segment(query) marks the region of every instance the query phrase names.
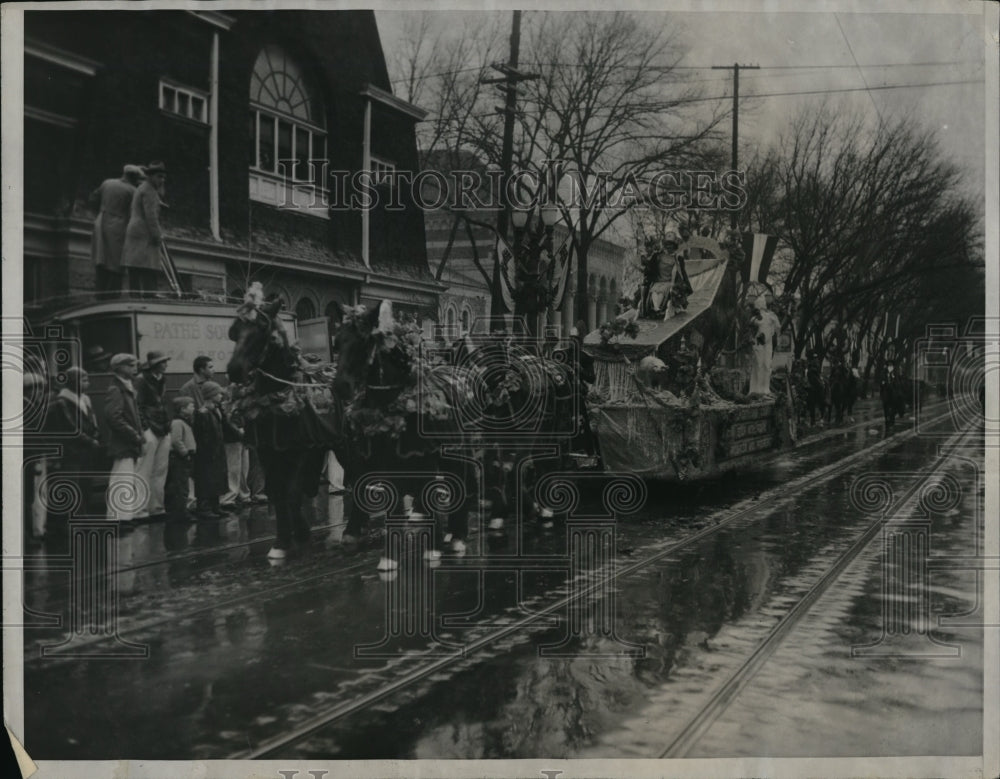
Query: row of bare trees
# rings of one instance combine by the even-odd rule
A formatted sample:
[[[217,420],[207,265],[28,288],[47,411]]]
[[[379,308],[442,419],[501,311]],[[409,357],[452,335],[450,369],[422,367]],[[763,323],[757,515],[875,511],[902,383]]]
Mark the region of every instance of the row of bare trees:
[[[779,235],[780,259],[773,275],[786,299],[796,300],[792,318],[798,355],[811,345],[821,353],[842,348],[844,331],[851,327],[867,342],[876,359],[867,361],[867,372],[877,367],[890,342],[904,359],[907,347],[924,334],[927,324],[958,321],[982,313],[984,291],[981,205],[963,191],[962,171],[944,157],[934,136],[911,117],[878,119],[825,106],[802,111],[777,143],[759,152],[748,168],[749,200],[740,218],[742,228]],[[855,338],[852,359],[857,362],[859,338]],[[886,314],[891,327],[885,333]],[[896,335],[896,315],[901,323]]]
[[[799,355],[811,344],[827,351],[833,325],[851,326],[863,334],[879,331],[886,312],[901,315],[900,339],[913,339],[934,319],[953,319],[982,308],[981,208],[962,192],[962,172],[944,158],[934,136],[911,117],[883,119],[825,104],[802,109],[775,143],[757,148],[746,168],[746,202],[739,215],[739,229],[778,235],[780,248],[770,278],[785,299],[797,302],[791,315]],[[643,208],[645,191],[633,191],[660,170],[724,170],[728,156],[727,100],[710,101],[679,64],[685,53],[681,28],[644,25],[640,16],[626,13],[526,14],[520,70],[536,77],[518,84],[514,169],[537,170],[548,160],[561,160],[564,179],[577,195],[561,201],[562,219],[571,229],[577,272],[577,317],[584,316],[588,253],[598,238],[623,233],[637,238],[689,218],[682,204],[673,212]],[[498,75],[490,66],[505,59],[509,15],[478,15],[437,34],[430,15],[412,16],[406,44],[396,52],[397,92],[429,109],[429,119],[417,129],[424,164],[455,169],[499,165],[503,86],[482,82]],[[730,214],[700,211],[697,219],[721,239]],[[455,227],[464,218],[484,216],[457,213]]]

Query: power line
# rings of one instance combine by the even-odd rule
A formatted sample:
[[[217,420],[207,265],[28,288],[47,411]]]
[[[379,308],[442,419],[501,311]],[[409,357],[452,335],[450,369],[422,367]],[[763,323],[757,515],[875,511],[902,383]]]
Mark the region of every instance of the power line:
[[[819,64],[760,66],[760,70],[805,70],[828,69],[870,69],[885,68],[947,66],[960,65],[983,65],[981,61],[961,60],[959,61],[934,61],[903,63],[859,64]],[[488,65],[443,71],[435,73],[395,79],[388,83],[397,84],[412,81],[421,81],[437,77],[486,70]],[[692,71],[712,69],[712,66],[690,66],[668,65],[655,68],[666,71],[681,70]],[[538,63],[544,67],[583,67],[578,63]],[[610,65],[605,67],[616,69],[636,68],[640,66],[624,65]]]
[[[840,20],[839,14],[834,14],[835,19],[841,32],[845,42],[864,85],[878,117],[882,121],[882,116],[880,111],[868,86],[868,83],[863,71],[858,64],[855,54]]]
[[[938,82],[931,82],[916,84],[883,85],[858,88],[841,88],[818,90],[746,94],[745,98],[754,98],[784,96],[806,95],[883,90],[931,87],[940,86],[970,84],[977,84],[984,83],[979,79]],[[686,102],[696,102],[712,100],[729,99],[731,95],[706,98],[695,98]]]
[[[979,84],[983,83],[981,79],[889,85],[881,85],[868,87],[846,88],[837,88],[814,90],[761,93],[746,94],[741,97],[745,99],[785,96],[814,95],[837,93],[843,93],[882,90],[933,87],[940,86],[974,84]],[[683,104],[698,102],[702,102],[733,99],[731,94],[706,97],[700,97],[683,100]],[[475,114],[473,118],[485,118],[495,115],[492,113],[486,114]]]

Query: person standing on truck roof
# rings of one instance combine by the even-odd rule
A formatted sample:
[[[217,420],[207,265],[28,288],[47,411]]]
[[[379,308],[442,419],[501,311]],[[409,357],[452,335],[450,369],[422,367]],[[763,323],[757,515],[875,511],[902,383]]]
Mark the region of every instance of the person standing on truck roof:
[[[189,397],[194,401],[196,411],[204,405],[202,390],[204,383],[212,379],[214,372],[214,363],[208,356],[200,355],[195,358],[193,364],[193,376],[179,388],[178,395]]]
[[[94,223],[91,247],[91,255],[96,271],[96,285],[99,298],[117,297],[122,287],[122,260],[126,231],[130,218],[132,201],[137,188],[143,177],[142,169],[135,165],[125,165],[122,177],[103,181],[90,197],[90,205],[99,211]]]
[[[137,504],[146,493],[145,485],[139,484],[136,469],[137,460],[142,454],[144,438],[133,382],[137,367],[137,360],[133,355],[121,353],[113,356],[110,362],[111,371],[114,375],[107,391],[105,407],[105,416],[110,433],[108,450],[113,462],[111,469],[107,495],[107,515],[110,520],[126,522],[133,520]]]
[[[157,272],[161,267],[162,228],[160,222],[160,212],[166,177],[166,166],[161,162],[153,162],[143,170],[147,178],[136,190],[131,203],[130,216],[126,230],[122,264],[127,269],[129,289],[137,291],[143,296],[156,291],[157,281]]]
[[[144,445],[141,458],[137,466],[137,472],[149,487],[147,504],[137,512],[136,518],[161,516],[165,513],[164,502],[164,490],[169,464],[171,414],[167,410],[165,394],[165,372],[169,357],[160,351],[150,351],[147,356],[147,368],[136,382],[136,397],[143,427]]]

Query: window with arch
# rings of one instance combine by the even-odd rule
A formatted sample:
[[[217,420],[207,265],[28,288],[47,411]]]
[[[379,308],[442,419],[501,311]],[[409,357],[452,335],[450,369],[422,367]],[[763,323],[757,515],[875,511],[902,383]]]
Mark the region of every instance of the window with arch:
[[[268,45],[261,50],[254,64],[249,87],[249,133],[252,146],[250,170],[267,174],[278,175],[291,181],[321,185],[322,163],[326,158],[327,144],[323,106],[318,92],[299,63],[278,45]],[[270,200],[259,192],[257,199]],[[255,194],[251,186],[251,197]]]
[[[471,311],[468,307],[464,307],[461,313],[461,336],[469,333],[471,326]]]
[[[302,297],[297,303],[295,309],[296,316],[298,320],[312,319],[316,317],[316,307],[313,301],[308,297]]]
[[[446,310],[445,320],[447,337],[452,338],[457,337],[456,332],[456,322],[457,314],[455,309],[453,306],[449,305]]]

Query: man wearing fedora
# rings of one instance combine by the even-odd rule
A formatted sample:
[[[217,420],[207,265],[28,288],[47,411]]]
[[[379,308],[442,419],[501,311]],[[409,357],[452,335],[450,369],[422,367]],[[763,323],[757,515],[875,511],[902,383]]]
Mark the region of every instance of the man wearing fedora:
[[[128,288],[144,296],[156,291],[158,277],[157,272],[161,265],[162,228],[160,222],[160,212],[166,177],[166,168],[162,162],[153,162],[143,170],[147,178],[136,190],[131,202],[130,216],[126,230],[121,265],[128,270]]]
[[[113,355],[110,361],[111,370],[114,376],[106,392],[105,415],[109,432],[108,451],[113,461],[111,469],[107,495],[107,515],[110,520],[129,521],[133,519],[138,503],[146,493],[143,485],[138,484],[136,464],[143,451],[144,439],[133,379],[136,373],[137,361],[133,355],[122,353]]]
[[[159,351],[150,351],[147,356],[146,368],[136,382],[136,398],[143,429],[144,443],[142,455],[137,466],[137,473],[149,487],[147,504],[137,512],[136,519],[164,515],[164,490],[169,464],[171,415],[168,411],[165,396],[165,369],[170,357]]]
[[[122,256],[127,228],[130,218],[131,206],[137,187],[143,177],[142,169],[135,165],[125,165],[122,177],[105,180],[90,196],[90,205],[98,210],[92,235],[91,254],[96,270],[96,285],[99,298],[116,297],[122,287]]]

